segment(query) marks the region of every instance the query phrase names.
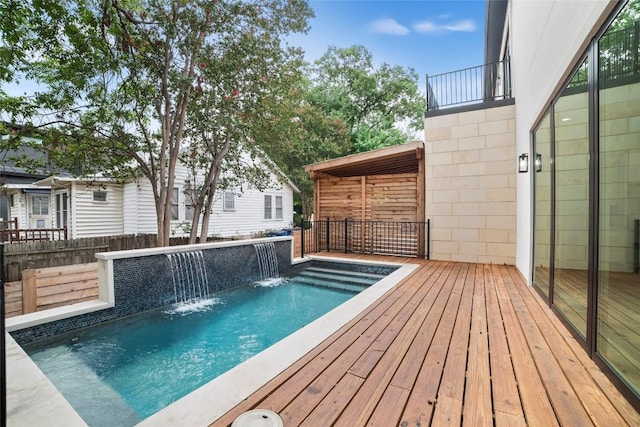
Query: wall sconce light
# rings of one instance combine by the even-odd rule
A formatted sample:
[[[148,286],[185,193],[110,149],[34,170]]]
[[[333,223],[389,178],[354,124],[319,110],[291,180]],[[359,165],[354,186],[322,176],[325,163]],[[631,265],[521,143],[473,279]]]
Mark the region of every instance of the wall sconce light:
[[[542,156],[540,153],[536,153],[535,162],[536,173],[537,172],[541,172],[542,170]]]
[[[518,172],[520,173],[524,173],[528,172],[528,154],[524,153],[519,156],[518,168]]]

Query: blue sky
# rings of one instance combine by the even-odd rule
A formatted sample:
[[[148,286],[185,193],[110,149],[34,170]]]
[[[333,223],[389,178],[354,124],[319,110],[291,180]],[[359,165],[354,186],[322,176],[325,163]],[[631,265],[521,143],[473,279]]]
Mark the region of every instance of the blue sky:
[[[358,44],[365,46],[372,54],[374,62],[413,68],[420,76],[420,91],[425,92],[425,74],[435,74],[483,64],[484,60],[484,36],[485,0],[310,0],[310,4],[317,16],[310,21],[311,30],[305,35],[297,35],[289,39],[291,44],[305,49],[307,61],[311,62],[319,58],[329,46],[346,47]]]

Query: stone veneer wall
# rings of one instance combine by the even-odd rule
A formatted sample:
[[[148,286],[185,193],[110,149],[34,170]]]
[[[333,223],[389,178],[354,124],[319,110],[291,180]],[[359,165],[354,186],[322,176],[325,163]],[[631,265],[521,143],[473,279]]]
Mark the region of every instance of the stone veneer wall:
[[[115,307],[18,330],[10,334],[19,344],[23,344],[50,337],[84,327],[172,304],[175,300],[175,296],[170,265],[166,253],[129,258],[113,259]],[[211,248],[202,250],[205,264],[210,293],[216,292],[261,280],[256,253],[253,243],[245,245]],[[285,273],[291,268],[291,240],[274,241],[280,274]]]
[[[431,259],[471,262],[515,264],[516,248],[516,189],[517,155],[515,148],[515,105],[496,107],[430,117],[425,118],[425,162],[426,217],[431,220]]]

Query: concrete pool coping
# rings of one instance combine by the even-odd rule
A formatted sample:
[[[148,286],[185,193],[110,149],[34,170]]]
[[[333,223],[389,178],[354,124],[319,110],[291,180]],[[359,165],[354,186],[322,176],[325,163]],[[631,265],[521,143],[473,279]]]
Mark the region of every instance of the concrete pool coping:
[[[417,264],[394,263],[315,256],[292,261],[293,265],[319,260],[352,264],[386,265],[400,267],[375,284],[301,329],[197,389],[141,422],[138,426],[167,426],[182,425],[205,426],[212,423],[296,361],[363,311],[417,268]],[[7,365],[11,367],[7,373],[7,395],[8,421],[10,425],[43,425],[78,426],[86,424],[55,387],[11,337],[7,333]]]

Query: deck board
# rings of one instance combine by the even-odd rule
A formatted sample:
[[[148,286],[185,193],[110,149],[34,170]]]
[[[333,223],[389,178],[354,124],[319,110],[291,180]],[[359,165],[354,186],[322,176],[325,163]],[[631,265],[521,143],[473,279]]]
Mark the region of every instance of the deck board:
[[[406,258],[402,262],[420,263],[419,268],[354,319],[237,406],[214,422],[211,426],[229,426],[239,414],[253,408],[270,409],[280,414],[286,426],[434,426],[454,425],[539,426],[640,425],[640,416],[589,358],[579,344],[533,290],[525,284],[515,267],[507,266],[428,261]],[[399,261],[391,257],[351,256],[358,258]]]
[[[485,426],[493,424],[493,418],[489,361],[489,349],[485,295],[485,284],[483,274],[483,268],[482,264],[476,264],[473,302],[467,368],[467,384],[465,388],[463,419],[463,426]]]
[[[437,324],[437,328],[429,345],[424,345],[422,338],[415,340],[410,351],[404,359],[400,367],[392,380],[392,385],[399,385],[408,390],[408,400],[406,404],[407,411],[402,414],[401,420],[409,424],[416,424],[430,418],[433,410],[433,404],[440,381],[442,369],[447,353],[455,320],[455,314],[459,307],[462,288],[464,284],[464,280],[456,280],[456,286],[452,290],[443,315]],[[468,265],[461,265],[461,269],[457,273],[456,278],[465,277]]]
[[[487,312],[487,326],[491,351],[489,358],[491,369],[493,406],[497,425],[524,425],[524,415],[514,371],[509,347],[498,300],[494,277],[489,266],[484,266],[485,280],[485,293]]]
[[[527,424],[534,426],[547,426],[559,424],[550,401],[546,393],[544,384],[537,371],[534,361],[519,323],[518,318],[506,289],[514,285],[508,272],[493,266],[493,270],[500,308],[503,316],[505,329],[512,357],[512,362],[518,385]]]

